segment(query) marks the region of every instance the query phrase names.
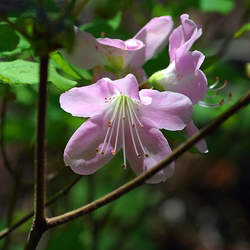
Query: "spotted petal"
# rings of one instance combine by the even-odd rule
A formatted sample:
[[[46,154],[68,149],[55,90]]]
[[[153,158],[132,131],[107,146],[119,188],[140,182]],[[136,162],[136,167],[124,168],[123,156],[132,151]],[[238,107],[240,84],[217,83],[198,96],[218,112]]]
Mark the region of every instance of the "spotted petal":
[[[107,78],[103,78],[96,83],[89,86],[72,88],[72,89],[64,93],[60,97],[60,102],[61,108],[75,116],[84,117],[90,117],[94,115],[103,111],[107,105],[106,99],[114,95],[117,91],[111,83],[111,80]]]
[[[102,148],[104,138],[108,128],[107,124],[105,124],[105,115],[102,114],[91,118],[87,121],[79,128],[76,131],[70,139],[65,149],[64,154],[64,160],[66,165],[71,167],[74,172],[78,174],[84,175],[88,175],[93,173],[106,164],[110,161],[113,156],[111,152],[112,150],[113,140],[112,140],[104,155],[99,152],[95,152],[97,148]],[[118,145],[118,149],[121,147]]]

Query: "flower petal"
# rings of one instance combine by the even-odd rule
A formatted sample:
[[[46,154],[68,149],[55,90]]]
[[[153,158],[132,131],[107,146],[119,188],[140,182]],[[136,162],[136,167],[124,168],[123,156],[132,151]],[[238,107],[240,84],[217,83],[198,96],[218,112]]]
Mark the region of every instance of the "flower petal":
[[[169,41],[169,48],[170,62],[171,62],[178,59],[181,55],[188,51],[196,40],[200,37],[202,33],[202,29],[195,24],[190,18],[189,20],[189,15],[185,14],[181,15],[181,25],[176,28],[172,33],[170,36]]]
[[[129,64],[131,60],[137,53],[139,51],[145,46],[143,42],[137,39],[130,39],[126,41],[125,41],[118,39],[102,38],[98,38],[97,41],[102,48],[103,52],[104,52],[103,56],[106,57],[107,65],[109,64],[111,67],[124,68]]]
[[[93,36],[89,33],[82,31],[76,27],[75,28],[76,37],[75,40],[75,44],[72,53],[68,54],[69,53],[64,53],[66,57],[73,64],[81,68],[90,69],[98,65],[105,65],[107,59],[103,56],[104,52],[104,51],[102,47],[96,40],[94,36]]]
[[[138,158],[133,147],[132,141],[129,134],[127,136],[128,140],[126,140],[126,150],[129,163],[134,172],[138,175],[152,168],[171,153],[171,150],[167,141],[160,131],[154,128],[145,127],[140,130],[140,135],[144,149],[148,155],[148,157],[142,157]],[[161,182],[166,181],[166,179],[172,176],[174,171],[174,162],[158,172],[152,177],[145,182],[153,184]],[[139,144],[138,147],[139,149]]]
[[[143,65],[146,61],[153,57],[159,51],[167,45],[168,39],[169,34],[173,27],[173,22],[171,17],[169,16],[161,16],[163,17],[158,17],[154,18],[143,27],[134,37],[135,38],[141,40],[145,45],[145,47],[141,50],[137,52],[131,63],[132,64],[138,67],[139,66]]]
[[[163,128],[169,130],[181,130],[190,122],[192,115],[193,110],[192,103],[189,98],[181,94],[168,91],[161,92],[154,90],[143,89],[139,92],[141,101],[144,105],[142,105],[140,110],[141,114],[140,118],[143,124],[150,124],[150,126],[161,129]]]
[[[140,100],[139,95],[139,88],[138,83],[134,75],[132,74],[128,74],[127,76],[123,78],[118,80],[112,81],[113,85],[117,88],[120,93],[125,95],[131,98],[136,100]]]
[[[93,173],[103,166],[108,163],[113,156],[111,152],[111,146],[104,155],[96,152],[96,149],[101,147],[104,141],[104,138],[108,127],[104,123],[104,117],[105,116],[101,115],[91,118],[78,128],[71,138],[66,146],[64,153],[64,160],[66,165],[71,167],[74,172],[78,174],[84,175],[88,175]]]
[[[195,126],[195,125],[193,121],[192,121],[187,125],[186,129],[187,133],[190,137],[192,136],[200,130]],[[195,146],[200,152],[204,153],[208,153],[207,145],[205,139],[200,140],[197,144],[196,142]]]
[[[106,78],[103,78],[96,83],[89,86],[83,87],[74,88],[64,93],[60,97],[60,102],[61,108],[70,113],[74,116],[85,117],[90,117],[100,112],[107,106],[106,98],[113,96],[116,92],[116,90],[112,84],[110,79]]]
[[[197,51],[192,51],[194,52],[187,52],[179,58],[176,62],[176,72],[182,75],[186,75],[186,74],[194,72],[199,69],[205,58],[205,57],[201,52]]]
[[[204,99],[207,91],[207,80],[205,75],[199,68],[202,63],[204,59],[204,55],[197,51],[192,52],[188,52],[184,55],[179,58],[176,62],[176,72],[180,79],[176,84],[168,85],[166,87],[167,90],[176,92],[181,93],[189,97],[194,105],[199,101]]]

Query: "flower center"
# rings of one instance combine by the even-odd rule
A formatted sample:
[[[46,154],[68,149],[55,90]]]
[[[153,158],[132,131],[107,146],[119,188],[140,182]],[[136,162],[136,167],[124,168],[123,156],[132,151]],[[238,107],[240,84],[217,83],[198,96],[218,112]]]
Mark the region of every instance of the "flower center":
[[[107,131],[101,149],[95,150],[99,153],[103,155],[111,148],[111,153],[114,154],[116,153],[119,139],[123,150],[123,167],[126,168],[126,140],[131,139],[127,136],[130,134],[134,151],[138,158],[143,156],[148,157],[142,142],[140,135],[140,129],[143,129],[144,127],[139,118],[137,108],[138,102],[132,99],[125,95],[121,94],[111,98],[105,98],[105,102],[110,104],[110,108],[109,112],[110,114],[110,118],[107,122]]]

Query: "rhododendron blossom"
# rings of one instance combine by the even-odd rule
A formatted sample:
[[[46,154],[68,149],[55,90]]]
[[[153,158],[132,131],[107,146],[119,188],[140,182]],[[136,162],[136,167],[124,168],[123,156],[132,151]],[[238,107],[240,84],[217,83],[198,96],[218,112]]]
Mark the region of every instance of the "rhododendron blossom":
[[[85,117],[90,117],[87,121],[82,124],[73,135],[65,148],[64,157],[65,164],[71,167],[74,172],[84,175],[88,175],[93,173],[110,161],[110,160],[121,148],[123,151],[123,166],[126,167],[127,159],[136,174],[139,174],[151,168],[172,152],[167,141],[159,129],[174,130],[182,130],[190,122],[192,115],[192,103],[189,98],[184,95],[178,93],[166,91],[160,92],[156,90],[143,89],[139,93],[139,85],[134,75],[130,74],[121,79],[113,81],[108,78],[104,78],[89,86],[84,87],[74,88],[62,94],[60,98],[60,103],[62,108],[74,116]],[[157,183],[165,180],[172,175],[174,168],[174,163],[172,163],[160,171],[147,181],[149,183]]]
[[[191,20],[187,14],[183,14],[181,17],[181,25],[174,30],[170,36],[169,41],[169,47],[170,63],[167,68],[157,72],[148,79],[150,83],[161,89],[181,93],[189,97],[194,105],[195,104],[204,98],[207,91],[207,80],[205,74],[199,69],[205,57],[201,52],[197,51],[190,52],[189,50],[193,44],[202,34],[202,30]],[[186,131],[191,136],[198,131],[192,120],[187,126]],[[202,140],[195,145],[202,152],[207,152],[207,148],[205,140]]]
[[[164,48],[168,41],[169,34],[173,26],[173,23],[171,17],[167,16],[154,18],[148,23],[131,39],[124,41],[119,39],[101,38],[95,39],[90,33],[84,32],[76,28],[76,43],[72,54],[67,56],[72,63],[80,67],[87,69],[94,68],[94,82],[103,77],[107,77],[114,79],[120,78],[125,76],[129,73],[133,73],[141,84],[146,80],[146,76],[142,66],[145,62],[151,58],[163,48]]]

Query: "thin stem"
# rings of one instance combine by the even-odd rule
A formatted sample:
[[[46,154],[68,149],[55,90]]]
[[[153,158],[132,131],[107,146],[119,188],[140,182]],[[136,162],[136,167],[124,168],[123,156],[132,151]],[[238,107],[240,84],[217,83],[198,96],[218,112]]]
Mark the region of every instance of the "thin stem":
[[[5,150],[4,130],[5,126],[5,121],[7,109],[8,101],[8,97],[5,95],[3,98],[2,103],[2,107],[0,117],[0,143],[1,153],[3,158],[4,166],[10,175],[15,179],[16,177],[16,175],[14,171],[11,167],[11,165],[8,159],[7,154]],[[8,93],[7,94],[8,96]]]
[[[131,181],[106,195],[101,198],[82,207],[56,217],[52,217],[47,220],[48,226],[50,228],[66,223],[83,215],[91,212],[117,199],[123,195],[141,185],[158,171],[165,167],[189,149],[194,145],[200,140],[212,132],[220,126],[220,125],[241,108],[249,104],[250,100],[250,90],[244,97],[243,97],[235,104],[225,112],[207,126],[199,131],[185,142],[178,147],[166,158],[160,162],[154,167],[142,174],[138,176]]]
[[[43,220],[45,219],[45,204],[46,182],[46,155],[45,146],[46,124],[46,120],[47,98],[47,89],[48,69],[48,65],[49,59],[48,55],[41,57],[40,66],[40,79],[39,90],[38,107],[37,130],[35,167],[35,216]]]
[[[68,193],[71,189],[82,177],[83,176],[77,176],[70,184],[63,189],[58,192],[51,197],[46,203],[46,207],[47,207],[54,203],[60,198]],[[29,213],[16,223],[12,226],[1,231],[0,234],[0,240],[8,235],[13,231],[22,225],[26,222],[31,218],[33,217],[34,213],[33,211]]]
[[[47,98],[47,89],[48,71],[49,55],[44,55],[40,57],[40,74],[38,104],[37,130],[36,141],[35,164],[35,173],[34,196],[34,211],[35,213],[33,225],[30,232],[26,248],[28,250],[35,249],[43,233],[47,228],[45,209],[46,183],[46,152],[45,147],[46,125],[46,120]]]

